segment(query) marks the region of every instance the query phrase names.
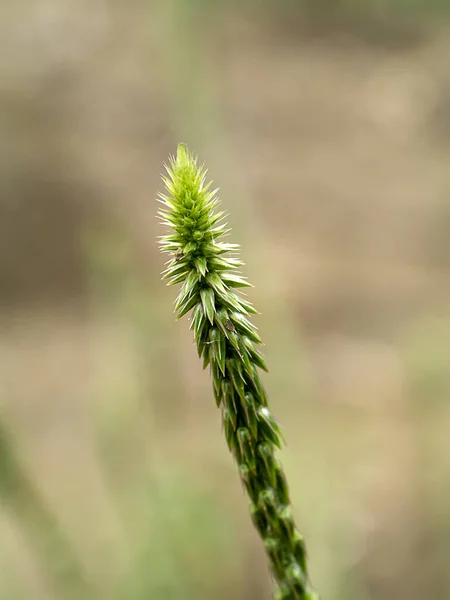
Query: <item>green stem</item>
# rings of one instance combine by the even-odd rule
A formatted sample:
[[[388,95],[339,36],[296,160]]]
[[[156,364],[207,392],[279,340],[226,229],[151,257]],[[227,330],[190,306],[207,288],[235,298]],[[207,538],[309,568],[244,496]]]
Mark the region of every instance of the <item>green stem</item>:
[[[224,213],[215,211],[219,203],[210,184],[205,185],[206,169],[197,165],[197,159],[180,143],[176,157],[171,157],[167,177],[162,177],[168,194],[158,197],[165,208],[158,212],[162,222],[173,230],[161,238],[161,250],[172,255],[163,276],[171,284],[184,283],[174,307],[179,319],[192,310],[191,326],[199,355],[203,360],[204,368],[210,366],[216,403],[221,408],[226,441],[237,463],[241,479],[250,499],[250,510],[253,522],[263,541],[269,560],[271,571],[278,585],[276,600],[318,600],[309,583],[305,542],[295,525],[290,504],[288,484],[282,467],[275,455],[277,449],[282,447],[281,432],[268,407],[266,394],[260,379],[259,369],[267,370],[263,356],[257,347],[262,343],[255,326],[247,319],[249,314],[256,314],[256,309],[235,292],[237,288],[251,286],[237,271],[243,264],[234,255],[239,246],[220,241],[228,231],[223,221]]]

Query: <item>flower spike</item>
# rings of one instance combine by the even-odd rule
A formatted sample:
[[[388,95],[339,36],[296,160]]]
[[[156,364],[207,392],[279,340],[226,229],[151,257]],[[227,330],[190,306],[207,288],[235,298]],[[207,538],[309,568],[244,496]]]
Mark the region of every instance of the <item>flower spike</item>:
[[[238,268],[243,264],[236,256],[239,245],[222,242],[228,231],[224,213],[217,211],[219,201],[211,183],[206,183],[206,168],[198,165],[197,159],[184,144],[179,144],[176,157],[170,157],[163,180],[167,194],[160,194],[158,199],[164,208],[157,213],[169,232],[160,239],[161,250],[172,255],[162,276],[170,284],[183,284],[174,307],[179,319],[192,310],[191,326],[199,355],[211,372],[215,400],[222,413],[223,428],[228,446],[238,466],[241,480],[250,500],[250,511],[253,522],[263,541],[270,565],[271,572],[277,584],[275,595],[276,600],[319,600],[309,583],[306,562],[306,551],[303,538],[295,526],[290,505],[288,485],[281,465],[276,456],[276,449],[282,447],[282,435],[278,424],[268,408],[266,395],[260,379],[259,369],[267,370],[264,358],[258,347],[263,342],[248,317],[256,312],[252,305],[241,297],[235,290],[251,286],[239,273]]]

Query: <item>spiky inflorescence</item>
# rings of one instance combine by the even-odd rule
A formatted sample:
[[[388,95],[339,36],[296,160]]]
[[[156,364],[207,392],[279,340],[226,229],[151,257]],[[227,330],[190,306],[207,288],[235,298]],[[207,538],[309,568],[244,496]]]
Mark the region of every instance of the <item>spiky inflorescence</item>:
[[[210,366],[216,403],[221,408],[225,435],[228,446],[237,463],[241,479],[250,499],[250,510],[253,522],[263,541],[278,588],[275,595],[278,600],[313,600],[318,598],[309,585],[304,540],[296,528],[290,505],[288,485],[282,468],[275,456],[276,449],[281,447],[281,432],[268,408],[266,395],[257,369],[267,370],[263,356],[256,347],[262,343],[255,326],[246,317],[256,312],[252,305],[235,292],[236,288],[249,287],[249,283],[236,271],[244,264],[232,255],[239,247],[219,240],[228,232],[223,222],[224,212],[214,212],[219,203],[211,184],[205,185],[206,169],[197,165],[197,159],[180,143],[176,157],[171,157],[164,183],[168,194],[158,196],[165,208],[159,212],[160,220],[173,231],[161,238],[162,251],[172,254],[163,276],[172,284],[184,283],[174,306],[179,319],[192,310],[191,324],[199,356],[203,358],[204,368]]]

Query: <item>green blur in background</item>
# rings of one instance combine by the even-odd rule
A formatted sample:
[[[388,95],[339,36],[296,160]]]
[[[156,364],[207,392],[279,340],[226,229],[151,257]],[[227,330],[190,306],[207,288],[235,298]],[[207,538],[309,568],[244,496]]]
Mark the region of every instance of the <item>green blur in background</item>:
[[[224,440],[208,377],[198,361],[187,319],[176,324],[173,312],[174,291],[159,280],[164,266],[155,239],[162,233],[155,217],[162,165],[182,140],[209,166],[233,230],[232,241],[241,243],[246,274],[255,286],[248,297],[263,314],[254,319],[263,337],[270,372],[263,380],[289,445],[280,454],[289,479],[296,520],[308,540],[312,581],[325,600],[447,600],[450,596],[450,184],[448,169],[450,157],[450,6],[445,0],[257,0],[226,2],[199,0],[23,0],[0,4],[3,33],[0,42],[0,599],[5,600],[270,600],[272,588],[263,550],[249,519],[245,497]]]

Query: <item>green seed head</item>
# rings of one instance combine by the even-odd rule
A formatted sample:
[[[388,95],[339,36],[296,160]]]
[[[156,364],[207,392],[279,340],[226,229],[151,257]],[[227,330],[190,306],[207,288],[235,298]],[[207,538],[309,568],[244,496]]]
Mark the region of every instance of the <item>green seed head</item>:
[[[184,145],[180,143],[176,157],[171,157],[164,180],[166,192],[158,197],[164,208],[158,212],[160,218],[169,231],[160,240],[161,250],[171,255],[162,276],[170,284],[183,284],[174,307],[179,319],[192,310],[191,326],[199,356],[203,358],[204,367],[210,366],[215,402],[221,407],[224,432],[227,444],[239,467],[240,478],[249,496],[251,517],[264,542],[272,573],[277,583],[276,598],[287,600],[317,600],[308,583],[304,539],[296,529],[289,503],[288,485],[281,465],[275,456],[276,449],[282,447],[282,437],[279,425],[268,408],[266,394],[260,378],[260,369],[267,370],[264,358],[260,350],[261,339],[248,317],[257,311],[237,293],[237,289],[251,286],[236,270],[243,264],[235,254],[240,246],[222,241],[223,236],[228,232],[223,213],[218,208],[217,190],[205,181],[206,171]]]

